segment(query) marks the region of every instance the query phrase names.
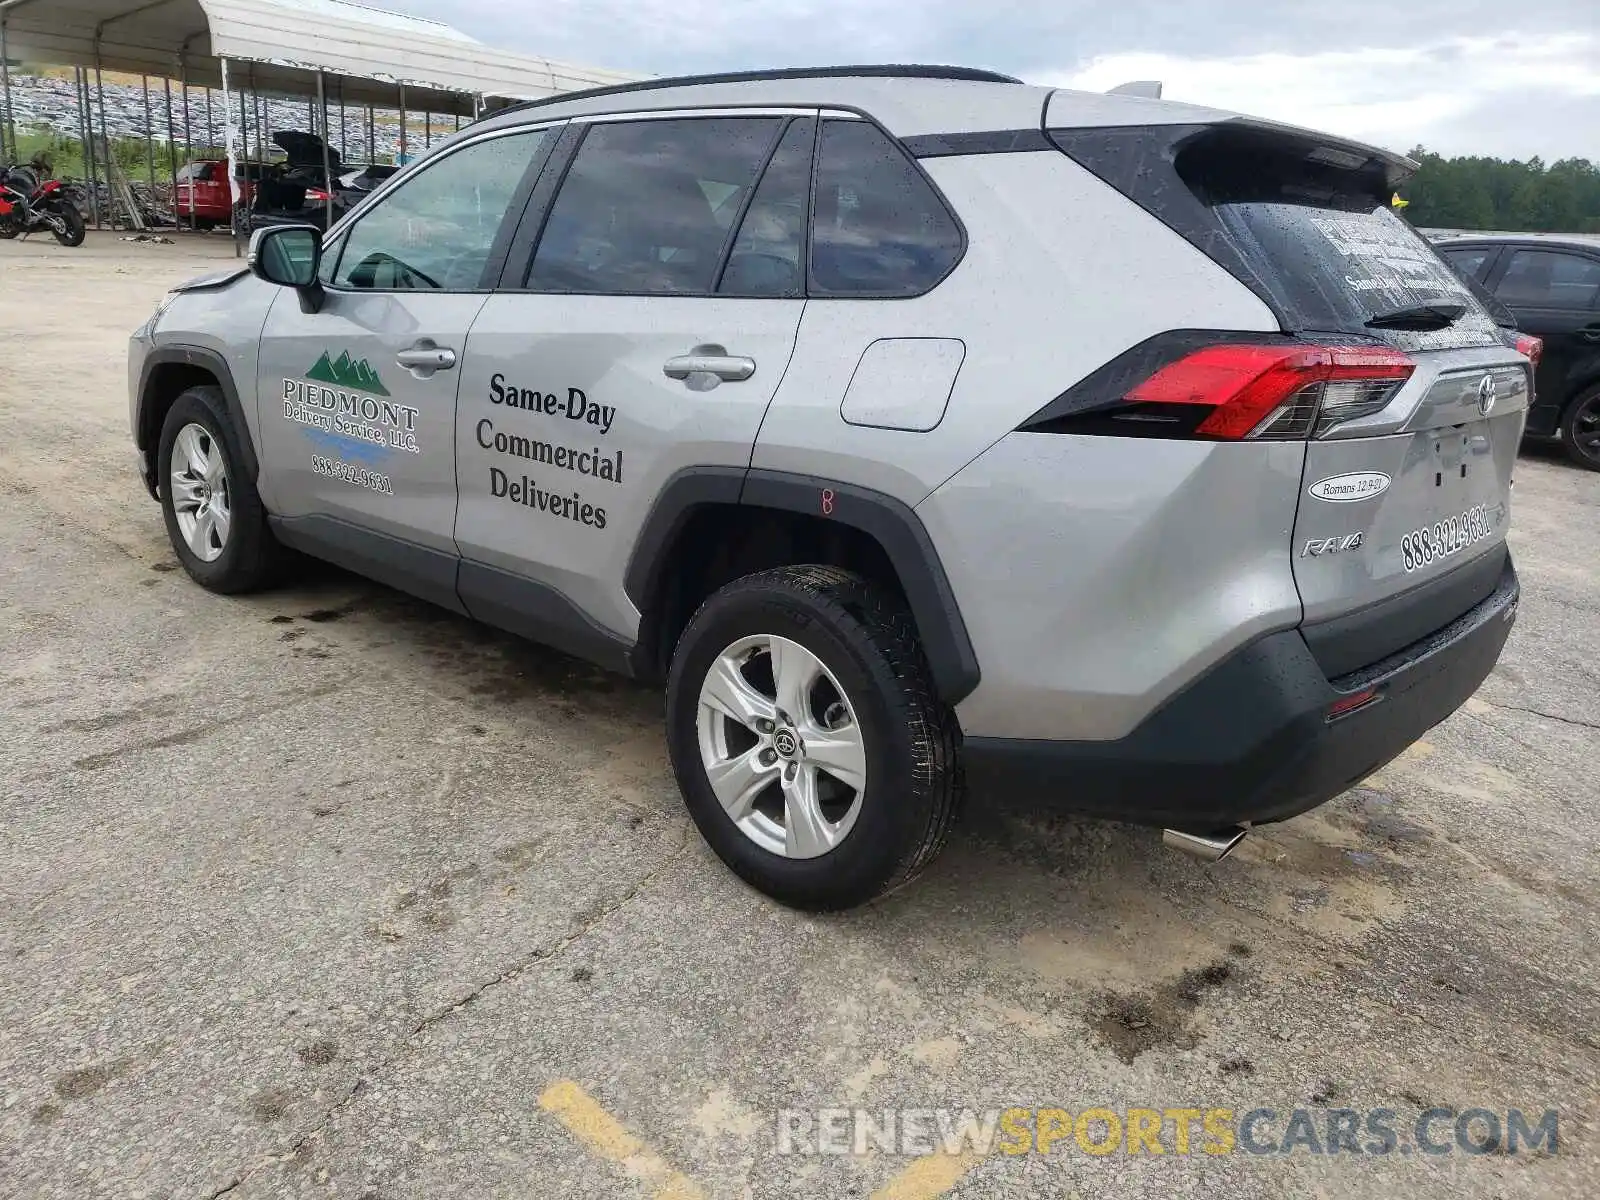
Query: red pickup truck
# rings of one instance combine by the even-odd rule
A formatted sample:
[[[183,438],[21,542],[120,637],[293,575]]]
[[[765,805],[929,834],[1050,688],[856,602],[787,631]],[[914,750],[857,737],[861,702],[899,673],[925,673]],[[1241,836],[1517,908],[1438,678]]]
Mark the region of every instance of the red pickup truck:
[[[228,185],[226,160],[197,160],[187,164],[178,172],[175,211],[181,225],[190,225],[192,216],[194,226],[204,229],[231,224],[232,199]],[[253,200],[256,182],[260,179],[262,163],[241,163],[238,167],[239,199],[248,208]]]

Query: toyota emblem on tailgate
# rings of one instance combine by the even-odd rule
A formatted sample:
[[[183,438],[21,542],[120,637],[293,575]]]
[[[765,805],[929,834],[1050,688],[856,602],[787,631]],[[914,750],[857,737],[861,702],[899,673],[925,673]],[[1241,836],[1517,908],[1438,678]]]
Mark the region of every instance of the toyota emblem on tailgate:
[[[1478,385],[1478,406],[1482,415],[1489,416],[1494,409],[1497,399],[1497,390],[1495,380],[1491,374],[1485,374]]]

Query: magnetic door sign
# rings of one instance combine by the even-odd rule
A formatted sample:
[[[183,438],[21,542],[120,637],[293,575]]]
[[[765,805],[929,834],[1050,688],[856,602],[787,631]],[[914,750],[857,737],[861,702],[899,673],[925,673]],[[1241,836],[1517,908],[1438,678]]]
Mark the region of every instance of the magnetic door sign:
[[[283,379],[282,396],[285,419],[304,426],[314,441],[325,443],[332,438],[345,453],[361,453],[365,462],[394,450],[410,453],[421,453],[416,431],[418,409],[394,401],[375,369],[364,359],[355,360],[345,351],[333,360],[325,350],[302,379]]]

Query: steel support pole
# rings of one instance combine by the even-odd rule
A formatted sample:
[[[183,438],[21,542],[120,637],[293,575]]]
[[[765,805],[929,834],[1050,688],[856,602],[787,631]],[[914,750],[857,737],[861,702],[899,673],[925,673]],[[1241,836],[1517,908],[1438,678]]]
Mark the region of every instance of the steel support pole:
[[[230,202],[230,215],[236,258],[241,253],[239,243],[240,223],[238,213],[239,190],[237,178],[236,132],[231,117],[229,63],[225,56],[220,59],[223,101],[224,129]],[[241,93],[239,106],[241,123],[244,115],[244,98]]]
[[[183,120],[186,167],[194,163],[195,159],[190,108],[190,92],[188,83],[186,62],[180,62],[180,80],[183,111]],[[192,202],[189,225],[192,232],[197,228],[197,216]],[[174,226],[182,225],[176,209],[176,192],[173,201]]]
[[[14,123],[9,70],[6,20],[4,14],[0,12],[0,85],[3,89],[3,116],[0,120],[0,160],[14,161],[19,155]],[[11,150],[7,155],[7,145]]]
[[[114,157],[109,139],[103,85],[103,78],[98,43],[95,49],[95,84],[100,122],[100,138],[103,150],[111,229],[115,229],[116,196],[114,190]]]
[[[206,101],[206,127],[205,146],[208,152],[216,147],[217,143],[214,119],[212,89],[208,86],[205,91]]]
[[[348,161],[349,157],[347,141],[346,124],[346,108],[343,93],[343,79],[341,78],[338,84],[338,97],[340,152],[341,158]]]
[[[154,128],[149,96],[148,75],[144,73],[141,77],[146,145],[147,171],[147,181],[153,208],[155,200],[154,151]],[[172,202],[176,205],[176,194]]]
[[[373,106],[369,103],[366,107],[366,128],[368,157],[368,164],[376,163],[375,144],[375,120]]]
[[[404,85],[399,85],[399,135],[397,161],[403,163],[406,157],[407,147],[406,124],[406,106]]]
[[[331,229],[334,191],[334,182],[332,178],[328,138],[328,114],[324,73],[320,68],[317,72],[317,98],[323,135],[321,140],[322,148],[323,184],[328,197],[325,203],[324,230]]]
[[[424,109],[424,133],[425,151],[431,147],[431,110]]]
[[[176,209],[177,195],[176,133],[174,123],[171,82],[170,78],[164,76],[165,101],[167,132],[167,151],[173,225],[175,229],[180,225]]]
[[[102,228],[103,216],[99,189],[98,156],[95,148],[93,107],[87,68],[77,68],[76,72],[81,91],[82,143],[89,180],[92,218],[97,229]]]

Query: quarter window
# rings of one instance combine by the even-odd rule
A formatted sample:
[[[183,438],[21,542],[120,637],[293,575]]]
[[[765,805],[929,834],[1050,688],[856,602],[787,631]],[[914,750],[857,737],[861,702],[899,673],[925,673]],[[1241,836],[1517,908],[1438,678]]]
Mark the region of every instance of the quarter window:
[[[782,126],[781,118],[721,117],[629,121],[595,124],[588,131],[557,194],[531,265],[527,286],[533,290],[595,294],[705,294],[713,291],[733,226]]]
[[[962,253],[962,235],[952,215],[911,161],[872,123],[860,120],[832,120],[823,122],[818,166],[811,254],[811,294],[821,296],[907,296],[928,291],[952,269]]]
[[[1513,250],[1507,269],[1495,289],[1500,300],[1509,305],[1588,311],[1595,309],[1600,298],[1600,261],[1574,254],[1534,249]]]
[[[335,286],[361,290],[471,290],[480,287],[495,239],[527,170],[551,134],[550,130],[529,130],[468,145],[421,168],[359,219],[346,237],[332,281]]]

